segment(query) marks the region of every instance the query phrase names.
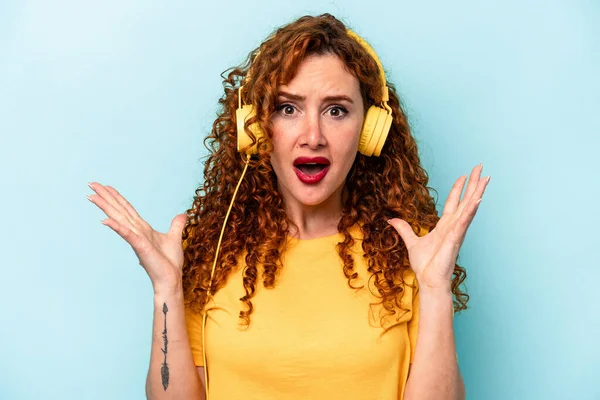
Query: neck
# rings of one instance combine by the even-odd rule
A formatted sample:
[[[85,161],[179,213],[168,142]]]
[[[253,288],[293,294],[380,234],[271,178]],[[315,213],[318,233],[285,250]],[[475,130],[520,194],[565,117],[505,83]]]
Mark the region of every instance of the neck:
[[[302,204],[283,194],[286,214],[293,224],[290,228],[290,236],[303,240],[316,238],[333,235],[338,232],[338,224],[342,215],[342,195],[344,188],[335,191],[326,201],[316,205],[308,205]]]

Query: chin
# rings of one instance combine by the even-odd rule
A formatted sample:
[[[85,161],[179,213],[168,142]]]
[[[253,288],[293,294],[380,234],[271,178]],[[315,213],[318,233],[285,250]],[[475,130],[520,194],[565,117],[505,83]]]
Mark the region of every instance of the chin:
[[[328,180],[327,177],[317,185],[308,185],[301,182],[295,174],[287,179],[287,185],[280,181],[279,184],[284,186],[279,189],[287,188],[284,190],[293,201],[303,206],[309,207],[313,207],[325,204],[331,201],[335,198],[337,192],[343,184],[345,182],[342,182],[338,185],[334,184],[334,180]]]
[[[294,194],[296,201],[305,206],[317,206],[327,202],[335,196],[335,190],[327,190],[327,188],[316,188],[297,187]]]
[[[296,200],[301,204],[308,207],[317,206],[325,202],[328,198],[328,196],[308,196],[304,195],[304,196],[300,195],[302,196],[296,196]]]

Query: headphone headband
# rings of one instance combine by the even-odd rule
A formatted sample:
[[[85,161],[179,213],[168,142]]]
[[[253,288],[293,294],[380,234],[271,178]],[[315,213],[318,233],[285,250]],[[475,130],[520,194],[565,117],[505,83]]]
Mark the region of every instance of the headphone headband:
[[[352,38],[361,45],[374,60],[376,63],[380,72],[380,76],[382,89],[382,101],[385,102],[389,101],[389,94],[384,70],[381,62],[379,58],[373,48],[369,45],[367,41],[365,40],[352,30],[348,29],[347,28],[346,32],[348,36]],[[256,54],[252,63],[249,68],[245,78],[246,82],[250,79],[251,75],[252,66],[262,51],[258,50]],[[241,102],[239,106],[241,108]]]
[[[373,48],[361,37],[357,34],[349,29],[348,28],[347,34],[358,42],[368,53],[375,61],[377,65],[380,72],[381,83],[382,87],[382,101],[385,102],[389,101],[389,94],[384,70],[380,60]]]

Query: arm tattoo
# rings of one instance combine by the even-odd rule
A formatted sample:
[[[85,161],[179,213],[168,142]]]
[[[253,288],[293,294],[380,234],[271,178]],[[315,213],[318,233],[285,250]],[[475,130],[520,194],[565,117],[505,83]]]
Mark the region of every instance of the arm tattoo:
[[[162,365],[161,372],[162,384],[165,392],[167,388],[169,381],[169,370],[168,365],[166,361],[167,351],[167,347],[168,343],[167,334],[166,315],[168,310],[166,303],[163,303],[163,311],[165,318],[164,330],[163,333],[164,349],[160,349],[164,352],[164,361]]]

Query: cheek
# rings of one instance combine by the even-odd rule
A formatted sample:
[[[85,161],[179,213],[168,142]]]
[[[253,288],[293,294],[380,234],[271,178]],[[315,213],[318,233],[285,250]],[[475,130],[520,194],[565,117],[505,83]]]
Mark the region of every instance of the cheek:
[[[345,135],[336,136],[333,140],[334,142],[332,147],[337,149],[337,152],[339,156],[343,157],[344,160],[349,158],[354,159],[358,150],[358,146],[360,133],[360,130],[357,130],[355,126],[352,126],[352,128],[347,130]]]
[[[355,160],[357,155],[357,151],[356,147],[351,147],[353,148],[349,148],[347,152],[343,155],[343,160],[344,170],[346,174],[348,173],[352,166]]]
[[[273,121],[271,144],[272,144],[271,159],[274,169],[276,164],[279,165],[286,165],[290,163],[290,159],[294,150],[299,133],[299,126],[291,121],[286,121],[279,119]]]
[[[285,122],[277,118],[277,119],[272,120],[272,136],[271,140],[273,147],[273,151],[281,152],[286,146],[286,141],[289,141],[291,131],[291,126],[285,124]]]
[[[281,176],[284,166],[288,162],[286,162],[290,157],[291,152],[289,147],[289,143],[286,143],[285,137],[281,135],[274,128],[273,135],[271,141],[272,147],[270,155],[270,162],[276,176]]]
[[[284,152],[284,145],[279,137],[275,132],[271,140],[272,147],[270,156],[271,162],[275,168],[285,157]]]

